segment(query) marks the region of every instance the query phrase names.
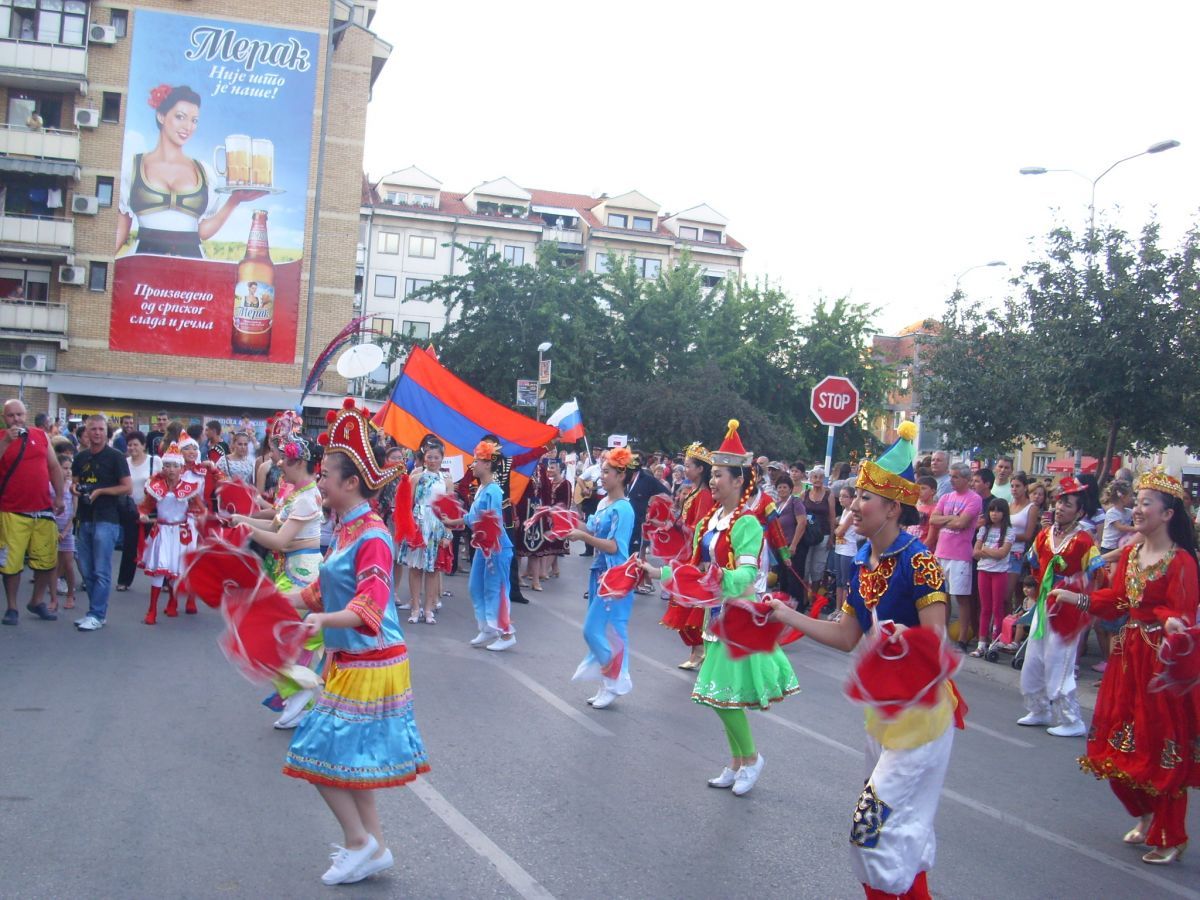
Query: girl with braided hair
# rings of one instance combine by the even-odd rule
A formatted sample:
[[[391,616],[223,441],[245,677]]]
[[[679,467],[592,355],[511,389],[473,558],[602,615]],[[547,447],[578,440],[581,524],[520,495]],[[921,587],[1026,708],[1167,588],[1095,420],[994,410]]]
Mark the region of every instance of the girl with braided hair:
[[[744,450],[737,431],[739,422],[731,419],[722,447],[713,452],[710,486],[716,505],[695,530],[692,562],[702,568],[717,566],[722,569],[721,591],[726,600],[765,594],[768,569],[763,526],[753,509],[756,486],[752,454]],[[789,660],[777,644],[772,650],[733,658],[723,643],[706,633],[708,647],[692,693],[693,702],[711,707],[722,721],[731,753],[731,761],[716,778],[707,781],[711,788],[731,788],[739,797],[751,791],[765,763],[754,742],[745,709],[765,708],[800,690]],[[643,569],[652,577],[670,578],[670,566],[659,568],[644,562]],[[721,617],[721,607],[711,610],[710,625]]]

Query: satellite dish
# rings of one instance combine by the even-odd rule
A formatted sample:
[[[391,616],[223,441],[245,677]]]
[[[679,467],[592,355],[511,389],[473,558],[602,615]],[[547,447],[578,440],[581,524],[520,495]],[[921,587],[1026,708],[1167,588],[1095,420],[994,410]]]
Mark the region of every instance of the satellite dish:
[[[341,355],[336,364],[336,369],[339,374],[348,379],[360,378],[365,376],[376,369],[384,361],[384,350],[377,345],[369,343],[361,343],[351,347]]]

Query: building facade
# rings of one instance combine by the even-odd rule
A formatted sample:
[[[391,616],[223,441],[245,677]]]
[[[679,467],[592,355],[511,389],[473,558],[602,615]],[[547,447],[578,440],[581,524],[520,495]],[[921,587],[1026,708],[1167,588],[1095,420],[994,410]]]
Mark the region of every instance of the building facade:
[[[921,414],[921,400],[919,387],[923,348],[936,334],[937,322],[927,319],[908,326],[895,335],[875,335],[871,343],[874,355],[895,371],[895,382],[885,399],[883,416],[877,417],[871,424],[871,432],[880,443],[887,446],[896,441],[900,424],[904,421],[915,421],[918,425],[918,452],[925,453],[940,448],[941,435],[930,423],[923,420]]]
[[[159,409],[190,419],[247,412],[255,418],[297,403],[307,363],[352,316],[366,102],[391,48],[370,31],[376,0],[335,0],[331,2],[142,0],[126,2],[71,0],[0,0],[0,284],[0,377],[8,397],[22,391],[31,410],[73,416],[89,411],[132,412],[143,425]],[[332,376],[310,406],[331,405],[344,384]],[[258,269],[245,265],[261,243]]]
[[[466,262],[455,244],[474,249],[488,247],[514,265],[534,263],[539,243],[554,242],[562,253],[576,255],[581,268],[603,274],[613,253],[629,257],[642,275],[649,279],[678,262],[685,249],[702,271],[705,285],[712,288],[726,278],[741,278],[745,247],[728,234],[726,219],[706,204],[671,215],[636,190],[612,198],[525,188],[505,177],[484,183],[466,193],[448,192],[437,179],[415,166],[387,175],[374,184],[364,180],[358,258],[359,292],[356,301],[380,331],[406,333],[423,340],[440,330],[446,322],[446,309],[408,297],[438,279],[462,273]],[[379,372],[375,378],[385,381],[391,373]]]

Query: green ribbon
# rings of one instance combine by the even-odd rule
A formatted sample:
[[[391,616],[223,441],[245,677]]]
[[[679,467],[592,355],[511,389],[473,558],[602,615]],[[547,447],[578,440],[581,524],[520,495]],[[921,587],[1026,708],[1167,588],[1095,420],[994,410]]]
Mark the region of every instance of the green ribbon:
[[[1055,577],[1061,571],[1066,568],[1066,562],[1061,555],[1055,554],[1047,564],[1040,583],[1036,606],[1034,627],[1031,637],[1037,640],[1045,636],[1045,625],[1048,619],[1047,602],[1048,594],[1052,590]]]

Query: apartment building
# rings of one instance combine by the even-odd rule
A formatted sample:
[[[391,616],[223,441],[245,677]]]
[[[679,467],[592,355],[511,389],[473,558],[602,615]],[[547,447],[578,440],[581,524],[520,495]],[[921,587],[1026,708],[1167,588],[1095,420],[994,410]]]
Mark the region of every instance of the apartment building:
[[[886,447],[897,439],[899,425],[906,420],[918,422],[918,452],[928,452],[939,448],[940,434],[926,422],[922,422],[919,384],[922,362],[922,349],[936,334],[937,323],[933,320],[925,319],[907,326],[894,335],[875,335],[872,340],[872,353],[895,371],[895,381],[884,402],[884,414],[871,422],[871,433]]]
[[[363,185],[360,239],[358,251],[358,302],[381,331],[407,333],[423,340],[444,327],[447,311],[428,302],[408,300],[413,292],[441,278],[461,273],[465,264],[462,254],[452,248],[455,243],[474,248],[487,246],[513,264],[533,264],[539,244],[552,241],[563,253],[577,256],[581,269],[605,273],[611,254],[629,256],[644,278],[655,278],[665,268],[676,264],[686,248],[702,271],[705,285],[712,288],[726,278],[740,278],[746,248],[729,234],[726,218],[704,203],[674,214],[661,209],[659,204],[637,191],[609,197],[526,188],[505,177],[488,181],[464,193],[445,191],[440,181],[414,165]]]
[[[192,0],[0,0],[0,381],[8,398],[22,391],[31,410],[74,416],[88,411],[131,412],[142,422],[159,409],[190,419],[248,412],[255,418],[297,403],[307,362],[352,316],[366,102],[391,48],[370,31],[377,0],[319,2]],[[324,395],[309,400],[315,422],[345,386],[333,376],[323,383]]]

